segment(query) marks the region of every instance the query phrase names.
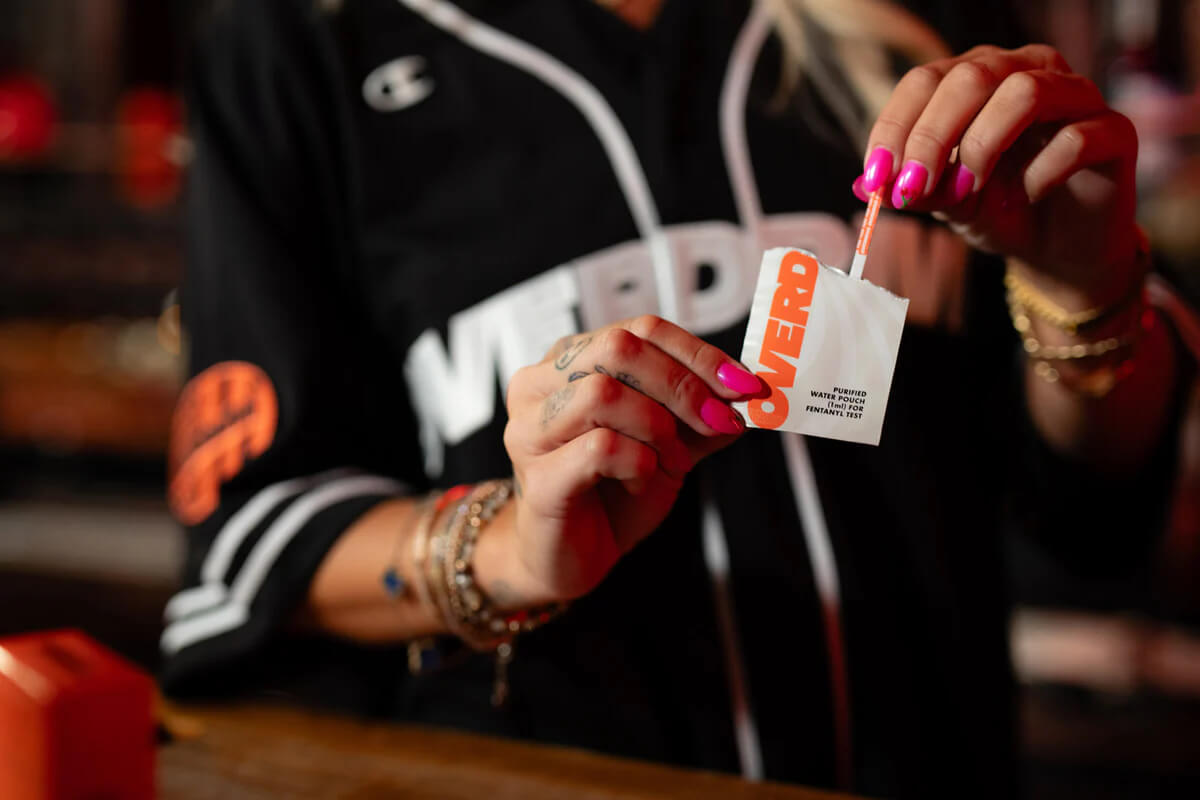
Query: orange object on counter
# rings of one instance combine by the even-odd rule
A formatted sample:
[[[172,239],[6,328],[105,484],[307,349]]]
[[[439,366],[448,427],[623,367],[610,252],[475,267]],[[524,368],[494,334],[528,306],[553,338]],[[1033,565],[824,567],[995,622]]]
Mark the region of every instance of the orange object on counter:
[[[155,726],[153,714],[153,682],[149,676],[77,630],[62,630],[0,639],[0,798],[7,800],[71,800],[102,797],[141,800],[155,797]]]

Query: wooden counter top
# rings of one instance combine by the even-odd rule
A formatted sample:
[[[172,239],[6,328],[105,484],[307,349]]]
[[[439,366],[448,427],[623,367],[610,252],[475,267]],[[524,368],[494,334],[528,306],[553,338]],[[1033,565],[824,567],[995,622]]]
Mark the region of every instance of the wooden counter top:
[[[361,800],[372,798],[435,798],[439,800],[594,800],[678,797],[699,800],[830,800],[848,796],[768,783],[753,784],[722,774],[679,769],[559,747],[535,745],[435,729],[360,721],[285,708],[238,707],[225,709],[179,710],[184,722],[196,722],[201,734],[162,746],[159,756],[159,783],[161,800],[263,800],[280,797]]]

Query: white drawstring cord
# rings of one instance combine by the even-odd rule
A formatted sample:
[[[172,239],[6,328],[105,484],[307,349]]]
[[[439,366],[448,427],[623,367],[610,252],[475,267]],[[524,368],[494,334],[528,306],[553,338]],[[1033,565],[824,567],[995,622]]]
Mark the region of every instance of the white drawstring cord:
[[[807,549],[823,613],[830,673],[839,787],[848,790],[852,781],[852,749],[848,675],[841,618],[840,586],[835,556],[805,439],[797,434],[782,434],[783,446]],[[746,98],[759,53],[770,31],[770,14],[763,0],[755,0],[749,16],[735,42],[720,101],[721,140],[729,178],[742,228],[754,239],[756,251],[762,249],[758,239],[763,214],[745,131]]]
[[[629,136],[609,104],[596,88],[576,72],[541,49],[486,24],[445,0],[397,0],[402,4],[471,47],[528,73],[559,92],[579,110],[594,130],[610,161],[641,237],[646,242],[652,261],[661,317],[679,323],[679,299],[672,251],[663,229],[646,177]]]

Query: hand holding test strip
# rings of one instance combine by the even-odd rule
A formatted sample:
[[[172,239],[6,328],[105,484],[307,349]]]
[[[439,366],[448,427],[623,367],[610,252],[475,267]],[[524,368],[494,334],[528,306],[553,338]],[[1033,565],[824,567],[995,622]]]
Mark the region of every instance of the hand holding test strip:
[[[742,362],[765,383],[770,393],[735,405],[751,427],[787,431],[874,445],[879,443],[890,388],[909,301],[861,278],[881,202],[882,188],[871,196],[849,274],[820,263],[813,254],[800,249],[776,248],[764,252],[741,357]]]

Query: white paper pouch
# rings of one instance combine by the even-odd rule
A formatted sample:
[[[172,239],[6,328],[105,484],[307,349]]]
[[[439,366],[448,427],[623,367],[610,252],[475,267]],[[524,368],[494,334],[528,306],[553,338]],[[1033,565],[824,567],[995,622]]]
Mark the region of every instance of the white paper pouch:
[[[751,427],[794,432],[874,445],[879,441],[909,300],[820,263],[813,254],[799,249],[777,248],[764,252],[741,356],[742,362],[767,385],[770,394],[735,404]]]

